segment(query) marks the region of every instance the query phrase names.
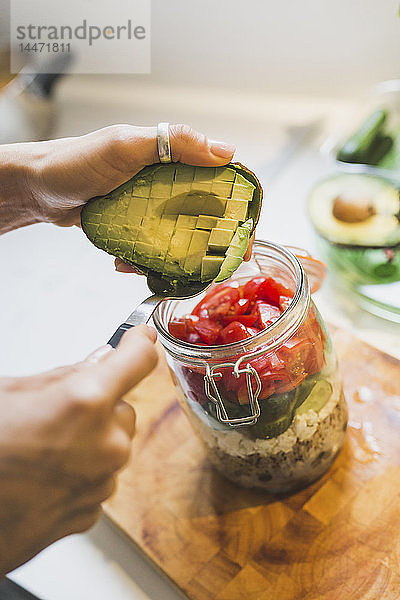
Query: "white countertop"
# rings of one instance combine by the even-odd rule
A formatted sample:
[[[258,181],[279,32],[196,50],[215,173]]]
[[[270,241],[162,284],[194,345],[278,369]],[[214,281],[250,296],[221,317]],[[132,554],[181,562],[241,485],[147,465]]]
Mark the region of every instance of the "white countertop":
[[[231,97],[215,92],[212,99],[202,91],[183,91],[128,84],[106,92],[101,82],[79,83],[71,79],[62,84],[60,91],[60,118],[56,135],[73,135],[114,122],[128,122],[150,124],[165,120],[190,123],[214,137],[234,141],[238,148],[238,157],[258,173],[266,189],[263,216],[258,229],[258,237],[313,249],[314,244],[311,229],[305,214],[305,201],[308,191],[317,178],[333,170],[333,164],[319,155],[317,139],[322,139],[324,132],[351,109],[352,103],[348,101],[299,97],[269,96]],[[3,284],[0,299],[0,326],[3,345],[0,351],[0,375],[24,375],[79,360],[105,341],[132,309],[147,294],[144,278],[114,273],[112,258],[96,250],[77,228],[65,229],[43,224],[13,232],[0,238],[0,280]],[[91,532],[62,540],[13,573],[12,578],[45,600],[108,600],[113,597],[122,600],[174,600],[182,597],[105,518]],[[327,290],[318,293],[317,302],[325,318],[354,332],[365,340],[400,357],[400,326],[371,316],[351,306],[343,306],[343,300]],[[313,138],[306,136],[312,123],[319,126],[319,134]],[[279,153],[285,164],[271,166],[270,160]]]

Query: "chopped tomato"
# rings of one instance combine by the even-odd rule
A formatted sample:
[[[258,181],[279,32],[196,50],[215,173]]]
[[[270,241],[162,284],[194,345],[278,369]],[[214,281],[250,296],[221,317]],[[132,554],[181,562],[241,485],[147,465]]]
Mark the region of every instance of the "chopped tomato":
[[[185,340],[187,331],[186,328],[186,320],[183,318],[176,318],[171,320],[168,324],[168,329],[170,334],[175,337],[182,340]]]
[[[305,365],[305,369],[307,373],[311,375],[319,372],[325,365],[325,360],[322,343],[318,345],[314,345],[307,358]]]
[[[267,302],[274,304],[275,306],[279,306],[280,295],[284,295],[290,298],[294,294],[287,288],[281,284],[270,277],[267,277],[261,284],[258,289],[257,293],[257,297]]]
[[[292,337],[283,344],[277,351],[277,353],[281,359],[286,362],[290,359],[292,363],[295,360],[300,360],[300,362],[304,362],[312,346],[312,342],[309,340],[296,337]]]
[[[240,293],[237,286],[234,287],[230,285],[228,286],[224,285],[220,288],[217,287],[210,291],[194,309],[191,313],[202,318],[206,317],[217,321],[222,317],[227,315],[232,306],[240,300]]]
[[[188,341],[188,335],[195,332],[195,323],[200,319],[196,316],[192,315],[188,315],[184,317],[177,317],[171,320],[168,325],[169,333],[175,337],[184,341]]]
[[[322,331],[319,332],[321,333],[312,335],[309,339],[312,344],[312,347],[306,359],[305,368],[309,374],[314,374],[318,372],[325,366],[324,347],[324,343],[322,333]]]
[[[221,371],[224,374],[220,384],[225,391],[229,393],[229,399],[234,400],[237,394],[238,390],[241,386],[246,385],[246,378],[245,374],[240,374],[239,378],[234,377],[232,373],[232,367],[221,369]]]
[[[248,309],[250,305],[250,299],[246,298],[240,298],[237,303],[233,306],[233,313],[237,315],[241,315],[245,313]]]
[[[249,315],[244,315],[250,306],[250,300],[245,298],[241,298],[233,305],[232,305],[227,314],[222,319],[225,325],[230,323],[236,320],[238,320],[244,324],[254,324],[255,318],[252,320]],[[248,317],[243,320],[239,317],[243,316]]]
[[[255,314],[260,328],[264,329],[274,322],[279,317],[281,313],[280,309],[272,305],[267,303],[260,300],[256,300],[255,305],[253,310],[253,314]]]
[[[202,340],[198,333],[194,332],[196,333],[191,333],[187,334],[185,341],[192,344],[199,345],[204,345],[202,342]]]
[[[252,360],[251,359],[250,364],[259,374],[270,369],[271,364],[270,361],[270,355],[266,354],[263,354]]]
[[[236,316],[227,316],[223,318],[223,322],[224,324],[228,324],[235,321],[242,323],[244,325],[248,326],[252,326],[256,323],[257,319],[257,316],[255,312],[254,313]]]
[[[260,376],[261,386],[260,399],[262,400],[267,398],[274,394],[283,393],[289,391],[295,387],[292,383],[288,375],[285,371],[275,373],[273,372],[264,373],[264,375]],[[239,404],[249,404],[249,399],[248,394],[247,385],[242,385],[237,392]]]
[[[199,319],[200,318],[195,315],[189,315],[185,317],[185,319],[186,329],[187,333],[193,333],[195,330],[195,324]]]
[[[293,292],[282,284],[274,280],[272,277],[257,277],[253,278],[246,283],[243,290],[243,296],[251,300],[260,299],[273,304],[279,307],[280,296],[293,297]]]
[[[239,341],[251,337],[251,335],[245,325],[237,321],[233,321],[224,328],[221,333],[221,341],[223,344],[227,344]]]
[[[255,277],[251,279],[245,284],[243,291],[243,297],[247,298],[250,300],[252,300],[257,297],[258,293],[258,291],[261,285],[268,278],[264,277]]]
[[[202,405],[206,403],[208,399],[205,393],[204,382],[204,373],[185,366],[182,369],[182,374],[184,378],[184,390],[187,395],[195,401]]]
[[[200,318],[194,325],[195,332],[199,335],[203,342],[209,345],[215,345],[222,330],[222,325],[208,319],[204,318]]]
[[[175,338],[197,345],[231,344],[253,337],[273,323],[292,302],[293,292],[282,283],[270,277],[260,276],[251,279],[243,285],[236,281],[213,286],[208,293],[197,305],[190,315],[172,319],[169,324],[169,331]],[[256,370],[261,382],[261,400],[275,394],[284,393],[294,389],[309,375],[319,372],[325,365],[324,351],[325,337],[317,316],[312,306],[307,317],[292,337],[281,344],[275,351],[265,353],[249,361],[251,366]],[[232,367],[221,368],[223,376],[219,385],[225,398],[230,401],[249,404],[246,377],[243,373],[236,379],[232,374]],[[204,383],[202,375],[196,383],[199,388],[195,397],[200,397],[200,391]],[[239,355],[232,357],[233,363],[238,359]]]
[[[263,373],[260,377],[262,388],[260,395],[260,399],[266,398],[273,394],[284,393],[296,387],[293,383],[289,375],[286,370],[280,370],[275,372],[273,371]]]
[[[308,339],[301,339],[293,337],[278,349],[277,354],[284,362],[286,366],[286,370],[292,383],[292,387],[298,386],[300,382],[304,380],[307,375],[306,366],[306,362],[309,355],[312,350],[312,342]]]

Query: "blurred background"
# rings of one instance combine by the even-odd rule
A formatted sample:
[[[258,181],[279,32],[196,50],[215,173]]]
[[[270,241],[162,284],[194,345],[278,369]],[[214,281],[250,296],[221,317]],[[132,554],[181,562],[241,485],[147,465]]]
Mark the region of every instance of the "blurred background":
[[[301,0],[204,0],[195,3],[184,0],[151,0],[151,73],[147,75],[68,75],[68,63],[63,64],[64,77],[11,76],[9,70],[9,4],[0,0],[0,143],[78,135],[117,122],[152,125],[162,121],[187,123],[212,137],[237,144],[237,158],[257,173],[266,194],[257,237],[306,248],[318,256],[319,252],[305,206],[311,189],[320,178],[339,171],[334,156],[327,151],[330,139],[355,129],[373,88],[380,82],[400,78],[400,24],[398,0]],[[60,228],[41,223],[0,237],[0,375],[25,375],[80,360],[109,338],[117,326],[148,293],[144,278],[114,272],[112,257],[98,251],[77,228]],[[154,598],[172,599],[178,597],[158,577],[111,528],[102,522],[91,534],[61,541],[12,576],[44,598]],[[373,316],[361,309],[335,281],[329,280],[315,298],[325,319],[350,331],[381,349],[400,357],[400,324]],[[390,289],[394,301],[400,305],[399,287]],[[394,102],[400,120],[400,87]],[[82,7],[87,3],[101,0],[82,0]]]
[[[258,237],[300,246],[317,252],[306,212],[306,200],[311,186],[323,175],[336,171],[335,160],[319,151],[326,139],[353,123],[373,85],[400,76],[400,23],[397,0],[337,0],[333,2],[306,0],[299,2],[260,0],[204,0],[200,2],[152,0],[150,75],[66,75],[43,89],[28,84],[28,93],[5,85],[12,77],[8,71],[9,4],[0,0],[1,85],[0,106],[0,138],[2,142],[76,135],[117,122],[152,125],[160,121],[185,122],[215,138],[237,144],[237,158],[258,173],[266,193]],[[25,331],[22,338],[13,333],[7,349],[0,357],[0,370],[10,374],[34,371],[79,359],[101,342],[146,293],[145,281],[113,273],[112,258],[96,251],[80,232],[41,225],[8,234],[0,240],[3,317],[0,323],[6,335],[17,325]],[[347,327],[357,326],[360,334],[369,340],[377,327],[381,337],[374,343],[392,348],[392,324],[382,320],[376,323],[346,300],[321,293],[320,303],[326,317]],[[40,339],[41,352],[32,351]]]

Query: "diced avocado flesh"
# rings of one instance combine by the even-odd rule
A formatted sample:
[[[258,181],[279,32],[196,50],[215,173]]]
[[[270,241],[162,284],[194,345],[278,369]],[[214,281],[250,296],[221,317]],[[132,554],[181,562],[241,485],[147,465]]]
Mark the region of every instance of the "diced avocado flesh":
[[[343,173],[326,178],[318,183],[311,192],[308,203],[308,212],[313,225],[318,233],[333,244],[362,247],[388,247],[400,244],[400,223],[399,218],[400,208],[399,191],[389,182],[381,178],[373,177],[365,174]],[[374,214],[365,219],[358,222],[345,222],[335,217],[334,208],[337,199],[343,199],[348,203],[364,201],[371,204]]]
[[[202,258],[201,273],[201,280],[205,282],[210,281],[216,278],[220,270],[220,268],[224,260],[224,257],[220,256],[207,255]]]
[[[208,215],[198,215],[196,227],[198,229],[202,229],[211,230],[217,226],[218,221],[221,221],[217,217]]]
[[[229,181],[233,182],[236,178],[239,175],[233,171],[231,167],[227,166],[228,167],[222,167],[216,168],[215,172],[214,179],[224,181]]]
[[[230,277],[243,261],[243,258],[247,250],[250,241],[251,233],[253,229],[253,220],[249,218],[243,225],[238,227],[226,252],[226,256],[221,266],[220,271],[215,280],[217,282],[222,281]]]
[[[181,275],[184,268],[185,263],[194,232],[192,229],[180,229],[176,228],[171,238],[166,256],[165,264],[163,272],[168,275]]]
[[[196,229],[193,233],[184,264],[184,271],[190,275],[201,275],[201,265],[202,259],[206,254],[210,232]]]
[[[227,229],[223,229],[213,228],[210,235],[208,242],[208,251],[211,253],[224,253],[228,247],[231,241],[234,234],[232,230]]]
[[[195,229],[197,224],[197,217],[191,215],[181,214],[178,216],[177,223],[177,228],[180,228]]]
[[[237,228],[239,224],[238,220],[227,218],[222,218],[218,219],[216,224],[215,226],[220,229],[230,229],[234,231],[236,231]]]
[[[214,280],[225,263],[225,278],[235,270],[234,265],[240,263],[248,245],[250,233],[246,227],[245,221],[253,223],[248,217],[249,213],[258,217],[261,192],[254,176],[243,168],[232,164],[224,167],[194,167],[177,163],[170,165],[153,165],[144,169],[130,180],[106,196],[92,199],[82,210],[82,228],[91,241],[97,246],[130,264],[159,273],[161,277],[171,281],[209,281]],[[258,199],[254,206],[253,198]]]
[[[248,205],[248,201],[241,199],[228,199],[225,212],[226,217],[240,221],[244,221],[246,220]]]

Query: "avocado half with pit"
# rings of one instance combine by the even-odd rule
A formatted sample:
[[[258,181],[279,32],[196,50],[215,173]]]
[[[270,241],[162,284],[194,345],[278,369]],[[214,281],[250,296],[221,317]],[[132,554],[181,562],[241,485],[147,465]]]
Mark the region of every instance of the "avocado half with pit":
[[[145,274],[153,274],[173,285],[196,281],[206,282],[214,280],[221,281],[231,276],[241,263],[248,247],[250,238],[259,219],[262,197],[262,189],[256,176],[240,163],[231,163],[223,167],[197,167],[176,163],[172,164],[157,164],[146,167],[128,181],[104,196],[94,198],[85,205],[81,214],[82,229],[95,246],[121,259]]]
[[[363,174],[342,173],[331,176],[318,183],[311,192],[308,203],[308,212],[314,227],[319,235],[336,245],[371,248],[388,248],[400,245],[400,200],[399,191],[388,180]]]

